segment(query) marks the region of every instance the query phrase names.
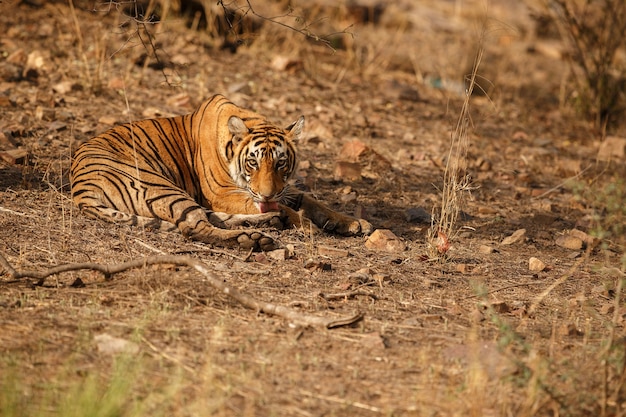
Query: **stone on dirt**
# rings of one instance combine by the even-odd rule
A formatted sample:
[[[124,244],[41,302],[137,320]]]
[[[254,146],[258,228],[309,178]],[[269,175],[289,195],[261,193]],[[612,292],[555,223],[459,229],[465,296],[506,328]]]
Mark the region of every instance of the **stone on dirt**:
[[[286,248],[281,248],[271,251],[267,252],[268,257],[275,260],[279,261],[283,261],[287,259],[288,259],[289,255],[288,249]]]
[[[22,165],[25,163],[28,156],[28,152],[23,149],[16,148],[0,152],[0,158],[10,164],[15,165]]]
[[[479,253],[486,254],[490,254],[495,252],[496,250],[492,246],[486,245],[480,245],[478,248]]]
[[[521,240],[525,237],[526,231],[526,229],[519,229],[509,236],[505,237],[501,243],[503,245],[510,245],[517,242]]]
[[[365,243],[366,248],[373,250],[383,251],[390,252],[400,252],[406,250],[406,244],[399,239],[394,233],[387,229],[378,229],[372,233]]]
[[[562,235],[557,237],[555,241],[556,245],[568,249],[575,250],[579,250],[583,248],[583,241],[578,237],[568,234],[566,235]]]
[[[569,233],[569,235],[578,238],[584,242],[585,244],[590,245],[595,243],[597,239],[590,235],[580,230],[576,229],[572,229]]]
[[[543,271],[546,267],[545,263],[539,259],[535,257],[531,257],[529,260],[529,270],[533,272],[539,272]]]

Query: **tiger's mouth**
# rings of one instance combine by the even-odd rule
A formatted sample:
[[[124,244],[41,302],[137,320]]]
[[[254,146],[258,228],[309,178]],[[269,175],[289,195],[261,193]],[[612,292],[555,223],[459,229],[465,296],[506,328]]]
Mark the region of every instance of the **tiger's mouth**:
[[[266,202],[258,202],[257,205],[259,209],[260,213],[266,213],[272,211],[280,211],[278,203],[274,201],[270,201]]]

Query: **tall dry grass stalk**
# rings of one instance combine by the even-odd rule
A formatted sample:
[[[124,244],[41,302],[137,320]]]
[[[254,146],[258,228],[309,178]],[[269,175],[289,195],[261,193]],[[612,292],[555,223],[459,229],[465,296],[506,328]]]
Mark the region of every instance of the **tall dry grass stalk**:
[[[450,242],[456,232],[458,218],[464,204],[464,200],[472,189],[471,180],[467,172],[467,155],[470,143],[469,138],[471,129],[470,102],[476,83],[478,69],[482,61],[484,50],[482,46],[484,37],[483,33],[474,61],[471,73],[466,78],[467,86],[463,103],[455,128],[451,135],[451,142],[444,172],[443,185],[441,192],[441,203],[439,207],[434,207],[431,224],[428,235],[429,258],[443,260],[447,259]]]

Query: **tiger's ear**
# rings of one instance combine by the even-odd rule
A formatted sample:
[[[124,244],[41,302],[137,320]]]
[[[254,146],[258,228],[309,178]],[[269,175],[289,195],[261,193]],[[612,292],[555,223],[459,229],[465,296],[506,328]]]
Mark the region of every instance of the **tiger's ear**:
[[[302,134],[305,120],[304,116],[300,116],[300,118],[295,122],[289,125],[285,130],[292,136],[292,140],[297,141],[299,140]]]
[[[231,116],[228,121],[228,128],[233,138],[227,142],[224,150],[226,158],[229,162],[233,159],[235,150],[237,146],[242,140],[249,130],[242,119],[236,116]]]
[[[242,119],[236,116],[231,116],[228,121],[228,127],[231,134],[237,138],[242,139],[249,131],[249,130]]]

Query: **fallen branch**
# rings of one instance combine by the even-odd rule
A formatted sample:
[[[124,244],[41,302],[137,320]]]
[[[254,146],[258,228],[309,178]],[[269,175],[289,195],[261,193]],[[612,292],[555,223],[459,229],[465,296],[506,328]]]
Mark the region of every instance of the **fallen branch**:
[[[352,316],[334,319],[308,315],[277,304],[259,301],[247,294],[227,285],[223,280],[218,278],[203,262],[187,256],[164,255],[148,257],[117,264],[78,263],[61,265],[56,266],[43,271],[17,271],[0,253],[0,266],[15,280],[23,278],[31,278],[38,279],[40,286],[47,277],[64,272],[82,270],[92,270],[100,272],[108,279],[113,275],[127,270],[159,264],[166,264],[191,267],[198,271],[212,287],[226,294],[237,301],[245,307],[261,312],[278,316],[300,324],[308,325],[321,326],[329,329],[352,324],[362,319],[364,315],[359,312]]]

